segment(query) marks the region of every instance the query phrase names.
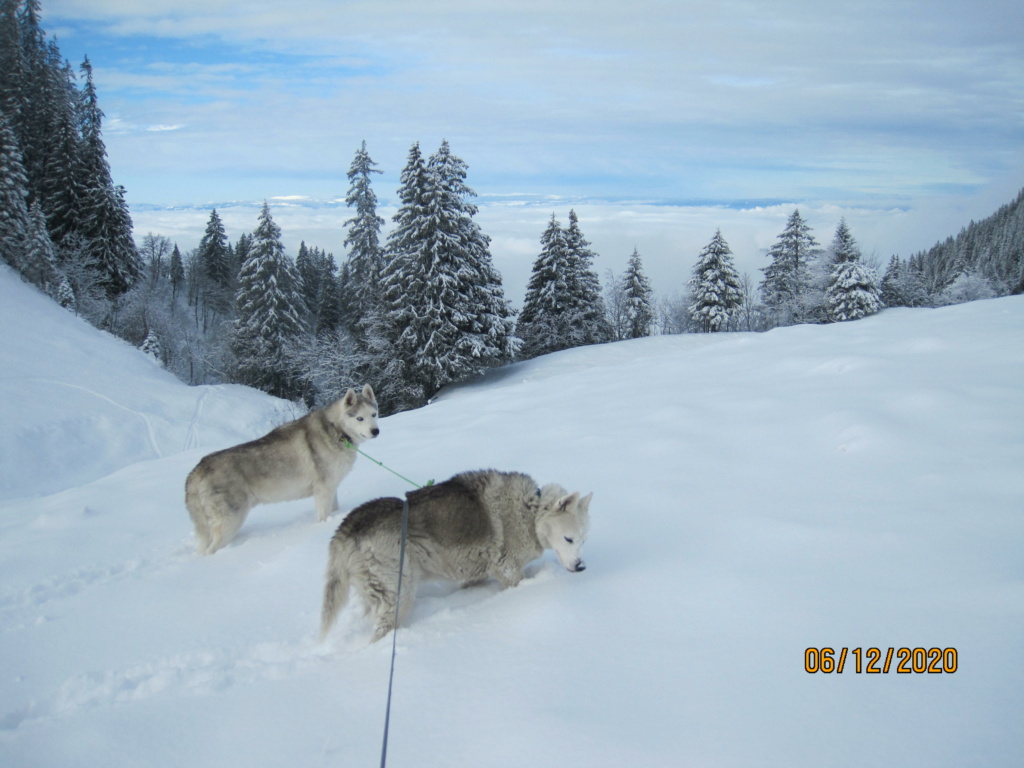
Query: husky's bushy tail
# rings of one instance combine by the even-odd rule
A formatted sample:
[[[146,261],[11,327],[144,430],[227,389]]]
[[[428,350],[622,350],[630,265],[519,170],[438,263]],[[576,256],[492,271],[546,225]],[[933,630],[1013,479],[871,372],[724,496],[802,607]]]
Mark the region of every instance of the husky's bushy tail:
[[[338,614],[347,604],[350,584],[349,565],[353,552],[353,544],[345,537],[336,534],[331,540],[322,607],[320,641],[324,640],[335,621]]]

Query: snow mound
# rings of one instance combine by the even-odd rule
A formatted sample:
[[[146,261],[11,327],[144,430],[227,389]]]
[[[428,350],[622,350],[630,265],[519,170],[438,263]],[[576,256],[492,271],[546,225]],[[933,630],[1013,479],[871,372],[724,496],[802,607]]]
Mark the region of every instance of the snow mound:
[[[256,436],[292,415],[291,405],[247,388],[235,386],[188,387],[132,346],[87,324],[20,280],[5,264],[0,267],[0,358],[3,362],[0,390],[0,500],[52,493],[91,481],[133,463],[196,448],[216,448]]]

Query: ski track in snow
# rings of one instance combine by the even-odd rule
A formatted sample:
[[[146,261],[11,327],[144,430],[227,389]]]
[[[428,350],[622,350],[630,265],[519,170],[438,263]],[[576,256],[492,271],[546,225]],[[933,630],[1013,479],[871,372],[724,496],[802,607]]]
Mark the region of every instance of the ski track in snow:
[[[164,454],[159,445],[152,422],[147,414],[128,407],[104,395],[84,386],[58,380],[28,379],[26,381],[64,387],[82,392],[103,401],[140,419],[145,424],[149,443],[155,457],[162,458]]]
[[[207,398],[214,386],[206,386],[197,400],[194,413],[191,418],[187,432],[183,450],[191,450],[197,448],[199,444],[199,423],[202,417]]]

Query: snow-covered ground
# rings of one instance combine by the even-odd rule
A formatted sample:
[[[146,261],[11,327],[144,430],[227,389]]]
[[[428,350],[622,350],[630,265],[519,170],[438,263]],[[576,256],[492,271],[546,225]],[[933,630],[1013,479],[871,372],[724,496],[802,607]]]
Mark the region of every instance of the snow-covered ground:
[[[518,471],[594,494],[586,573],[566,574],[548,553],[518,588],[424,586],[408,625],[399,632],[389,766],[900,766],[1011,766],[1024,756],[1024,296],[929,310],[895,310],[851,324],[780,329],[763,335],[674,336],[572,350],[503,369],[445,392],[430,407],[383,419],[381,437],[365,450],[419,482],[485,466]],[[236,542],[210,558],[195,557],[182,493],[185,475],[205,452],[254,436],[287,415],[287,404],[240,387],[187,388],[119,341],[93,330],[0,270],[0,457],[0,766],[359,766],[378,765],[391,643],[368,644],[370,627],[350,608],[325,644],[315,643],[327,543],[342,515],[316,525],[311,500],[255,509]],[[954,674],[856,673],[853,648],[956,648],[958,667]],[[373,496],[404,493],[404,482],[362,458],[338,493],[343,511]],[[807,674],[805,649],[851,649],[843,674]]]

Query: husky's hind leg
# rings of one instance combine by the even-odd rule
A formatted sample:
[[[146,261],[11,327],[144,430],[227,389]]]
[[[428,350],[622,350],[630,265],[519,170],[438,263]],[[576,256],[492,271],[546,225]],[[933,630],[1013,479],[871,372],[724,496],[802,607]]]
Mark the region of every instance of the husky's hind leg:
[[[205,513],[202,509],[194,509],[190,504],[189,511],[193,522],[196,545],[196,552],[201,555],[208,553],[211,541],[211,534]]]
[[[392,582],[382,589],[376,590],[369,610],[374,620],[375,628],[373,640],[375,642],[403,624],[413,605],[417,586],[417,579],[407,563],[403,573],[401,588],[400,603],[398,607],[396,624],[396,603],[398,583],[397,576],[397,564],[395,564],[395,571]]]
[[[224,496],[219,495],[209,500],[206,508],[209,534],[209,542],[206,549],[206,554],[212,554],[232,541],[244,523],[252,504],[248,501],[240,505],[233,504]]]
[[[338,614],[344,607],[348,600],[349,586],[349,561],[351,554],[351,548],[345,540],[336,535],[332,540],[329,547],[329,561],[326,573],[321,618],[320,641],[325,639]]]
[[[202,483],[193,471],[187,478],[185,489],[185,502],[194,527],[197,554],[206,554],[210,545],[211,537],[207,511],[206,513],[204,495],[202,491]]]

